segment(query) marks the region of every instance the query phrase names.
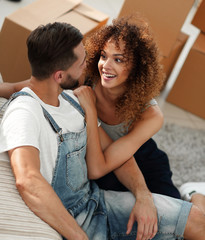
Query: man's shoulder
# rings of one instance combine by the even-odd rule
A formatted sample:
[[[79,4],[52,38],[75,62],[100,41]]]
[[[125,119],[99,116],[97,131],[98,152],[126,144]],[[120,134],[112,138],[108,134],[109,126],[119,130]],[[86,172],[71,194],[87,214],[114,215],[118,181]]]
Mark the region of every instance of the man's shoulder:
[[[29,91],[25,88],[26,89],[22,89],[22,92],[25,92],[29,94],[30,95],[20,95],[12,100],[8,106],[8,108],[10,111],[15,110],[15,112],[25,110],[31,112],[42,111],[41,106],[38,100],[32,92],[33,91]]]
[[[73,90],[64,90],[63,92],[68,95],[72,98],[78,103],[79,103],[79,100],[78,99],[74,94]]]

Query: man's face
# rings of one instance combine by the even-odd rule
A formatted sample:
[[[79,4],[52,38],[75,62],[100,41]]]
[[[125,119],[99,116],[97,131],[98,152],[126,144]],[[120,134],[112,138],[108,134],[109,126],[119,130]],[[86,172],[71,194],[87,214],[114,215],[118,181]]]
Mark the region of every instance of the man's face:
[[[60,85],[62,89],[72,89],[76,88],[79,84],[79,79],[82,74],[84,69],[86,65],[86,56],[84,47],[82,43],[82,42],[75,48],[74,49],[74,53],[77,57],[77,59],[70,68],[65,71],[65,77],[62,81]]]

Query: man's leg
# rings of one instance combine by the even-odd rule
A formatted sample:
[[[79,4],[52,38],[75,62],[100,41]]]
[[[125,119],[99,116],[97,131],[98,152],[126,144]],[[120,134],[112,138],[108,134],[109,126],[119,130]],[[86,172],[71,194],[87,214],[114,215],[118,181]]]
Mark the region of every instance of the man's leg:
[[[152,240],[170,240],[183,239],[183,235],[186,224],[190,211],[192,204],[188,202],[173,198],[157,194],[153,194],[155,205],[157,209],[158,215],[158,231],[156,235]],[[126,235],[127,225],[130,213],[135,202],[135,199],[131,193],[127,192],[121,193],[123,192],[104,191],[104,196],[107,210],[109,229],[110,227],[110,239],[120,240],[131,239],[136,240],[137,223],[134,224],[132,231],[129,236]],[[188,225],[187,236],[192,233]],[[193,215],[191,220],[195,220]],[[203,222],[202,218],[199,223]]]
[[[198,207],[193,205],[190,212],[187,223],[185,229],[184,235],[185,239],[192,240],[204,240],[205,238],[205,216],[202,212]]]
[[[192,203],[201,209],[204,214],[205,214],[205,196],[201,194],[193,194],[191,200]]]

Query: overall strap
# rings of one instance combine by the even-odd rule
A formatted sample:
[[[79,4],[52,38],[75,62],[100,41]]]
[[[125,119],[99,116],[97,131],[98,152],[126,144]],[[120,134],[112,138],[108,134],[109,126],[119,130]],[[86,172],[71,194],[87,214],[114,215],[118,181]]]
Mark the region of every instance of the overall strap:
[[[84,111],[78,102],[77,103],[74,99],[64,92],[62,92],[61,95],[64,99],[68,101],[75,109],[79,111],[80,114],[84,117],[85,117],[85,112]]]
[[[7,101],[0,107],[0,110],[1,112],[3,108],[9,105],[12,100],[21,95],[27,95],[27,93],[23,92],[21,93],[23,94],[19,94],[19,92],[14,92],[16,93],[13,93]]]
[[[39,103],[41,105],[44,115],[46,118],[50,123],[54,131],[60,136],[61,136],[62,132],[62,128],[60,128],[53,118],[43,106]],[[35,99],[32,95],[28,93],[23,91],[18,91],[20,92],[17,92],[13,94],[12,95],[9,100],[8,103],[8,104],[17,97],[20,96],[29,96]]]

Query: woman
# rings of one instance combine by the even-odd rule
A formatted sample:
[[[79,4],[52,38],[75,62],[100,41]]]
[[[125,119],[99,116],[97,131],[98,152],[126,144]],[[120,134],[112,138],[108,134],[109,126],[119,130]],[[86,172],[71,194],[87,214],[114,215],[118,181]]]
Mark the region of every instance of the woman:
[[[172,174],[170,170],[168,158],[166,154],[157,148],[157,145],[151,137],[161,128],[163,121],[163,117],[161,112],[154,97],[158,95],[163,84],[163,73],[158,58],[158,50],[148,25],[139,15],[132,16],[114,20],[112,25],[103,27],[86,40],[87,57],[86,84],[92,84],[96,97],[96,105],[98,116],[101,121],[101,125],[108,134],[115,142],[117,152],[120,146],[126,146],[123,153],[127,155],[128,160],[133,154],[143,174],[148,187],[151,192],[158,193],[178,198],[181,198],[177,189],[173,184],[171,178]],[[127,190],[117,179],[112,172],[97,181],[98,185],[104,189],[123,191]],[[7,97],[13,92],[18,90],[27,85],[28,81],[12,84],[4,84],[5,90],[1,89],[0,95]]]
[[[171,179],[172,174],[170,170],[168,158],[164,152],[158,149],[154,140],[150,138],[159,130],[162,125],[162,114],[156,102],[153,98],[158,95],[163,84],[163,74],[158,57],[158,50],[148,25],[139,15],[114,20],[112,25],[105,26],[95,33],[86,41],[87,59],[87,82],[91,83],[94,88],[97,100],[96,105],[99,119],[101,120],[101,125],[110,137],[115,141],[127,141],[128,145],[125,150],[134,156],[145,178],[147,185],[151,192],[159,193],[178,198],[180,198],[180,194]],[[97,181],[100,187],[104,189],[121,190],[127,190],[119,182],[113,173],[102,178]],[[146,141],[140,148],[141,140]]]

